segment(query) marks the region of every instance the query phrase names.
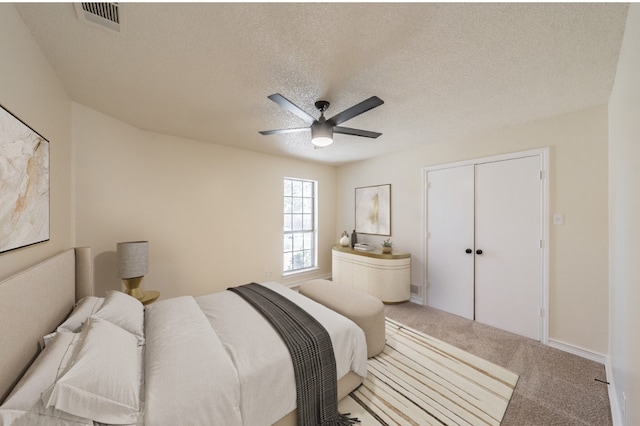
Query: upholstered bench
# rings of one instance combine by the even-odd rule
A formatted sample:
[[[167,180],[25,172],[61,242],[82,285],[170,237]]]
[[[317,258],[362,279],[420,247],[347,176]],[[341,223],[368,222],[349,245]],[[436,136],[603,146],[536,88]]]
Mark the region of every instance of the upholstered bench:
[[[318,279],[305,282],[298,287],[300,293],[342,315],[348,318],[358,325],[364,332],[366,340],[368,357],[372,357],[378,354],[384,349],[385,341],[385,319],[383,303],[375,297],[331,281]]]

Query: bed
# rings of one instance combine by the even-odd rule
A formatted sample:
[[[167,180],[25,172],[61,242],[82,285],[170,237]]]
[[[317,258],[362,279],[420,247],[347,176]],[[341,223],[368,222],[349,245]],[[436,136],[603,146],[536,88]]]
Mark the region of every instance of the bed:
[[[138,301],[117,291],[100,298],[93,295],[92,253],[89,247],[68,250],[0,283],[0,326],[2,330],[0,385],[0,424],[56,425],[109,424],[163,425],[167,424],[296,425],[296,393],[290,354],[279,337],[261,315],[234,293],[228,291],[197,297],[186,296],[158,301],[144,309]],[[337,393],[340,400],[359,385],[366,374],[366,345],[363,331],[349,320],[278,283],[270,282],[261,285],[293,301],[319,320],[329,333],[333,345],[338,382]]]

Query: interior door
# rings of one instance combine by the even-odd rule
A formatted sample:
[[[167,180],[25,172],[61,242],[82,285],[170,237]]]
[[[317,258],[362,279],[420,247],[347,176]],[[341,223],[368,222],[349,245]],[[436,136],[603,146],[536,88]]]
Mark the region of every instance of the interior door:
[[[430,171],[427,174],[427,305],[474,320],[474,239],[474,165]]]
[[[540,158],[536,156],[476,165],[475,186],[475,249],[482,252],[475,255],[475,319],[480,322],[538,340],[541,335],[541,259],[542,253],[541,244],[542,236]]]

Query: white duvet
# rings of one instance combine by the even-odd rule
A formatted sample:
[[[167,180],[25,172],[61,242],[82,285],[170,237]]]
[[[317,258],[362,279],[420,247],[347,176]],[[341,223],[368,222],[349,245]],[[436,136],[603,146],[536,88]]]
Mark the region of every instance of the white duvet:
[[[249,304],[232,292],[224,291],[200,297],[185,296],[157,302],[146,309],[145,423],[152,426],[186,424],[268,426],[295,408],[296,391],[293,369],[288,350],[277,333]],[[336,359],[337,377],[341,377],[351,370],[362,377],[366,377],[366,346],[364,334],[356,324],[315,302],[277,283],[263,283],[263,285],[287,297],[301,306],[323,324],[331,338]]]

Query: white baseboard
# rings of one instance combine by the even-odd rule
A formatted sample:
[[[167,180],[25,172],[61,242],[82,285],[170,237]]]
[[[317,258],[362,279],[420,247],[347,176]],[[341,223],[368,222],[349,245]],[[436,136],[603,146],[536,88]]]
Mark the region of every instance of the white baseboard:
[[[409,302],[415,303],[416,304],[423,305],[423,299],[417,296],[412,294],[409,300]]]
[[[607,357],[607,361],[605,364],[605,368],[607,380],[609,383],[608,388],[608,392],[611,410],[612,420],[612,426],[625,426],[624,417],[619,404],[617,396],[617,392],[614,381],[613,370],[609,357]]]
[[[606,365],[608,358],[607,356],[599,353],[595,352],[576,346],[563,342],[551,339],[548,339],[548,346],[594,361]]]

